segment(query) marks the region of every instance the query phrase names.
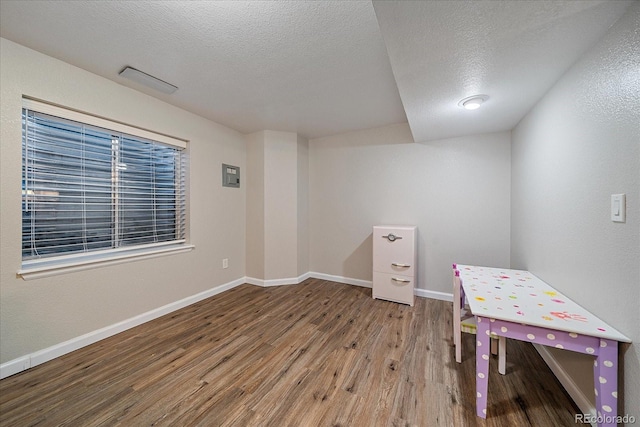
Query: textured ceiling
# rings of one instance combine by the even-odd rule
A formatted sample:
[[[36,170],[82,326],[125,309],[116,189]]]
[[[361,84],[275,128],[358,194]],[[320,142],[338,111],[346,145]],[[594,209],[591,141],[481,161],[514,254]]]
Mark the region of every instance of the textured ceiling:
[[[0,26],[1,36],[246,133],[265,129],[295,132],[313,138],[408,121],[416,141],[511,129],[562,73],[620,17],[630,2],[617,1],[487,2],[434,1],[414,2],[326,1],[272,2],[220,1],[0,1]],[[180,87],[172,96],[159,93],[118,76],[118,71],[129,65]],[[491,96],[484,108],[471,112],[456,107],[460,98],[479,92]]]
[[[632,2],[604,1],[374,1],[374,6],[391,63],[395,78],[414,139],[420,141],[512,129],[570,66],[603,36],[606,31],[624,12]],[[476,94],[486,94],[490,97],[479,110],[467,111],[458,106],[458,101]]]
[[[245,133],[266,129],[299,132],[308,138],[407,121],[405,116],[371,2],[335,2],[151,1],[2,1],[1,3],[0,24],[2,36],[16,42],[141,91]],[[147,89],[117,75],[126,64],[180,87],[173,95],[166,95]]]

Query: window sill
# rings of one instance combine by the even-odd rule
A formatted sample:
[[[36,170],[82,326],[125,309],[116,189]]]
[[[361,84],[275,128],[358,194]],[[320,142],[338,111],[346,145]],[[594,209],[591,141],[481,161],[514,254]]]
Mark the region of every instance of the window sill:
[[[17,276],[21,277],[25,280],[37,279],[52,276],[112,265],[119,264],[186,252],[196,249],[194,245],[186,244],[177,244],[173,245],[154,248],[133,249],[116,253],[106,254],[87,254],[71,259],[59,260],[61,259],[46,259],[29,262],[28,266],[23,264],[22,268],[17,272]]]

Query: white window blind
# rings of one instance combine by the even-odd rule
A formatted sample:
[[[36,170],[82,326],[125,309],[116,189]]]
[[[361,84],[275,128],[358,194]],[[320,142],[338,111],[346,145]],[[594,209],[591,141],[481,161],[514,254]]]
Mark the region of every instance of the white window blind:
[[[167,137],[158,135],[162,142],[146,137],[154,134],[141,130],[144,137],[50,114],[62,109],[46,105],[39,109],[46,113],[29,108],[34,104],[28,102],[22,112],[23,137],[22,194],[22,248],[23,266],[33,260],[61,257],[67,260],[74,255],[103,253],[181,243],[185,242],[185,192],[186,158],[183,140],[173,144],[166,143]],[[105,124],[106,120],[69,111],[69,116]],[[112,127],[123,129],[122,125],[114,122]]]

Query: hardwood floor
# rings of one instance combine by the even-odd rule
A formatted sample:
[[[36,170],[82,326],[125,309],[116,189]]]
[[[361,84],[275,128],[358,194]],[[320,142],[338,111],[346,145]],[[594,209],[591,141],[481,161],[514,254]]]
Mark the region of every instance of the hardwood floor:
[[[474,337],[463,333],[463,364],[456,364],[451,334],[452,303],[418,298],[414,307],[372,299],[370,289],[311,279],[299,285],[266,288],[244,285],[0,381],[0,426],[159,426],[496,426],[573,426],[577,410],[531,344],[508,340],[507,376],[498,375],[496,358],[491,360],[487,420],[475,417],[475,378]]]

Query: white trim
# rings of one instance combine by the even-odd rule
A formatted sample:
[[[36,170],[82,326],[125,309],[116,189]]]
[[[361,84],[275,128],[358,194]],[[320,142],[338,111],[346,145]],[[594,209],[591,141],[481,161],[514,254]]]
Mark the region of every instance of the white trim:
[[[63,355],[144,323],[195,303],[233,288],[245,283],[244,277],[168,304],[131,318],[69,340],[4,363],[0,365],[0,379],[5,378]]]
[[[23,108],[65,119],[83,123],[113,131],[120,132],[150,140],[152,140],[183,149],[187,148],[187,141],[185,140],[141,128],[87,113],[28,97],[23,97]]]
[[[298,284],[310,278],[325,280],[351,285],[372,288],[372,281],[344,277],[315,272],[308,272],[295,278],[263,280],[246,276],[197,294],[152,310],[123,321],[72,339],[15,359],[0,365],[0,379],[10,376],[106,338],[210,297],[245,283],[263,287]],[[421,289],[415,289],[416,296],[448,301],[452,301],[453,297],[451,294]],[[166,253],[160,253],[132,258],[104,262],[99,265],[108,265],[163,255]],[[43,273],[31,273],[30,278],[44,277],[42,275],[62,274],[53,272],[45,272]],[[93,265],[71,267],[67,270],[77,271],[97,266]],[[571,396],[575,396],[566,384],[559,378]],[[575,384],[569,379],[576,390]],[[575,400],[579,407],[584,408]],[[194,249],[192,245],[188,250]],[[556,372],[552,366],[552,371]]]
[[[373,283],[370,281],[358,279],[344,277],[315,272],[309,272],[309,277],[319,279],[331,281],[346,284],[364,287],[371,288]]]
[[[279,279],[269,279],[267,280],[250,277],[249,276],[245,277],[246,283],[257,286],[264,287],[268,287],[286,285],[293,285],[298,284],[309,278],[309,273],[306,273],[298,277]]]
[[[453,293],[447,293],[427,290],[419,288],[416,288],[414,292],[416,296],[426,298],[451,302],[453,301]]]
[[[265,287],[298,284],[310,278],[331,281],[346,284],[371,288],[372,286],[371,281],[342,277],[344,276],[337,276],[315,272],[308,272],[295,278],[275,279],[269,279],[267,280],[250,277],[249,276],[245,277],[246,283],[258,286]]]
[[[264,287],[264,280],[246,276],[244,277],[245,283],[256,286]]]
[[[142,249],[135,248],[128,252],[112,252],[97,256],[93,256],[85,254],[85,257],[79,257],[72,261],[62,262],[58,262],[54,259],[43,259],[40,266],[36,263],[29,261],[36,266],[21,269],[16,273],[25,280],[36,279],[101,267],[163,256],[191,251],[196,246],[188,244],[179,244],[173,246]]]
[[[370,288],[372,288],[372,281],[344,277],[315,272],[308,272],[309,277],[346,284]],[[419,297],[427,298],[452,302],[453,300],[453,294],[416,288],[413,293]]]
[[[298,280],[298,283],[300,283],[310,278],[311,278],[310,272],[308,272],[301,275],[299,276],[297,280]]]
[[[294,285],[299,283],[297,279],[298,278],[286,278],[284,279],[274,279],[264,280],[262,286],[265,287],[269,287],[287,285]]]
[[[265,282],[263,280],[246,276],[244,278],[245,283],[256,286],[260,286],[262,287],[264,286],[263,282]]]
[[[8,362],[4,363],[0,365],[0,379],[5,378],[31,368],[31,360],[30,355],[26,355],[12,360]]]
[[[533,344],[534,347],[549,367],[583,414],[590,414],[595,421],[596,418],[596,410],[591,401],[582,391],[549,351],[547,347],[539,344]],[[591,424],[594,426],[597,424],[593,423]]]

